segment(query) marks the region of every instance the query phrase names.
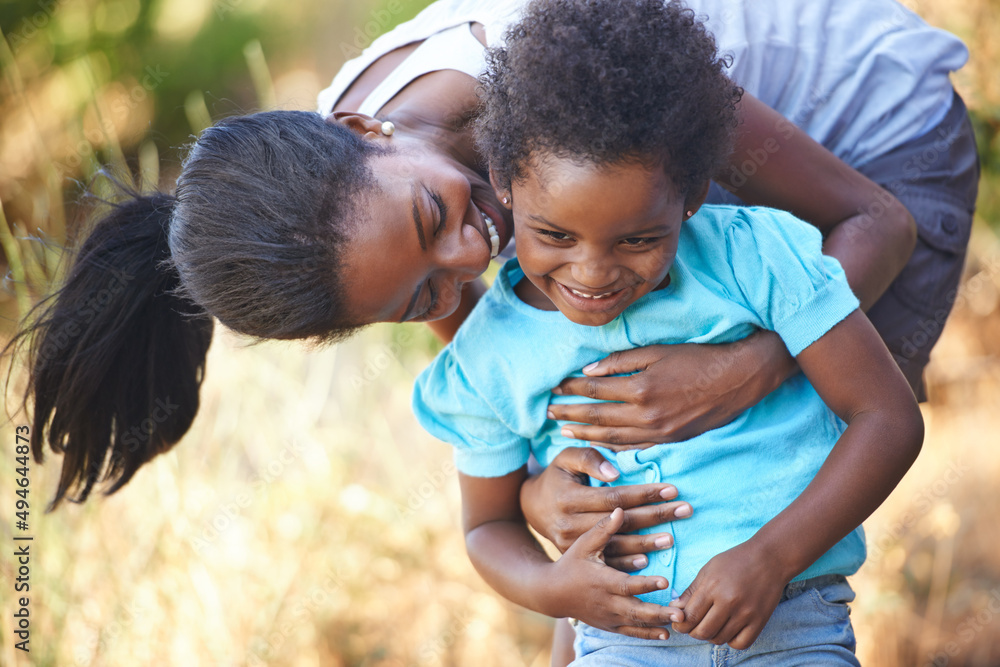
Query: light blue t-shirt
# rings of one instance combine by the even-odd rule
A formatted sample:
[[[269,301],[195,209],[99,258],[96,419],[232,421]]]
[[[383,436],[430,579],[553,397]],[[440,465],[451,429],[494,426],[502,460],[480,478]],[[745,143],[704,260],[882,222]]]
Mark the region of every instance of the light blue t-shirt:
[[[639,299],[613,321],[599,328],[575,324],[557,311],[540,311],[518,299],[512,288],[524,277],[516,260],[508,262],[458,332],[416,381],[413,404],[416,417],[431,434],[455,446],[457,468],[469,476],[500,477],[525,465],[531,453],[545,466],[565,447],[589,444],[561,436],[562,423],[546,417],[549,402],[582,402],[587,398],[553,395],[550,390],[565,378],[613,352],[655,344],[730,343],[761,329],[777,331],[794,357],[859,307],[838,261],[822,254],[820,231],[781,210],[707,205],[681,226],[678,249],[668,286]],[[694,508],[693,517],[641,531],[673,533],[675,547],[649,554],[649,565],[637,574],[666,575],[676,593],[683,592],[709,558],[747,540],[799,495],[817,472],[846,426],[827,408],[803,374],[797,374],[729,424],[685,441],[618,453],[598,448],[622,472],[614,485],[671,482]],[[854,573],[865,559],[864,537],[860,526],[798,577]],[[699,391],[716,371],[709,366],[702,377],[689,378],[688,391]],[[665,604],[671,600],[670,590],[641,596],[646,600]]]

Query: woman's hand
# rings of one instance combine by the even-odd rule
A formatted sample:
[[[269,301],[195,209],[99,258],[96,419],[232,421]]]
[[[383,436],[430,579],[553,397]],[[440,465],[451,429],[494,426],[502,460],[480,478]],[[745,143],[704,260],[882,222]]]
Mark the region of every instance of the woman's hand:
[[[566,553],[583,534],[590,530],[616,508],[624,508],[621,531],[628,532],[691,516],[691,506],[684,502],[671,502],[677,495],[676,487],[665,483],[615,487],[588,487],[588,476],[610,483],[620,474],[597,450],[589,448],[569,448],[562,451],[542,473],[525,481],[521,487],[520,496],[521,509],[529,524],[558,548],[560,552]],[[648,561],[644,553],[673,547],[672,536],[667,533],[648,535],[612,535],[603,552],[607,565],[628,573],[645,567]]]
[[[576,423],[567,424],[563,432],[570,437],[594,442],[613,449],[624,449],[685,440],[727,423],[775,389],[796,371],[795,363],[777,334],[763,330],[735,343],[712,345],[685,344],[652,346],[619,352],[583,369],[587,377],[566,379],[553,391],[558,394],[574,394],[612,402],[608,403],[549,404],[550,418]],[[604,376],[634,373],[623,377]]]
[[[609,542],[622,527],[625,512],[616,508],[610,515],[605,514],[598,523],[582,535],[558,561],[550,564],[551,574],[546,578],[545,613],[557,617],[574,617],[596,628],[638,638],[666,640],[670,633],[663,627],[672,622],[682,622],[685,616],[680,610],[639,600],[634,596],[668,588],[669,582],[662,576],[631,576],[615,570],[605,565],[604,552]]]

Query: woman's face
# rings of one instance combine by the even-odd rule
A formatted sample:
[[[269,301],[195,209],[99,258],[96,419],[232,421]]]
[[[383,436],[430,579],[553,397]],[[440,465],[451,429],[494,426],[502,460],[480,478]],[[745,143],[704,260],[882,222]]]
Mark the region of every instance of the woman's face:
[[[419,145],[395,142],[393,153],[372,159],[371,166],[379,189],[361,202],[362,218],[343,253],[346,269],[347,307],[353,318],[365,322],[425,322],[449,316],[458,307],[463,285],[478,278],[487,269],[492,253],[488,216],[500,236],[500,249],[510,241],[513,225],[509,212],[500,206],[488,181],[476,172],[435,151],[421,150]]]

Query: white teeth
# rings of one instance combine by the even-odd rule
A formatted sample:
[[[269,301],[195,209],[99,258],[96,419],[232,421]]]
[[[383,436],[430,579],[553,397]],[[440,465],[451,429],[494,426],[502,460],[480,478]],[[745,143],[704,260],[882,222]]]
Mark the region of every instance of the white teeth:
[[[491,218],[484,212],[480,211],[489,233],[491,245],[491,259],[498,257],[500,241],[499,235],[495,225]]]
[[[568,288],[572,293],[578,296],[589,299],[599,299],[606,298],[615,292],[609,292],[598,295],[591,295],[583,293],[571,288]]]

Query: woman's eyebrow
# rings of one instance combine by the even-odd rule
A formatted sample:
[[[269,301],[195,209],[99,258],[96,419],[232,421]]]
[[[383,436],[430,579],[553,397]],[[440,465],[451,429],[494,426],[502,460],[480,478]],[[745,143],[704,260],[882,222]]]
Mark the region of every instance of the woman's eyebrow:
[[[418,191],[416,181],[411,185],[412,197],[412,215],[418,238],[419,243],[422,249],[426,252],[427,248],[423,228],[423,224],[418,205]]]

